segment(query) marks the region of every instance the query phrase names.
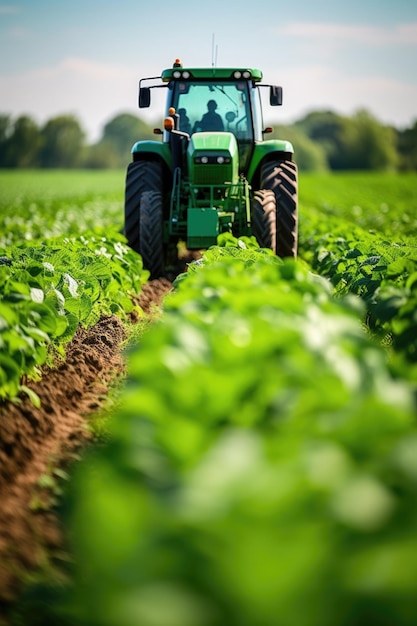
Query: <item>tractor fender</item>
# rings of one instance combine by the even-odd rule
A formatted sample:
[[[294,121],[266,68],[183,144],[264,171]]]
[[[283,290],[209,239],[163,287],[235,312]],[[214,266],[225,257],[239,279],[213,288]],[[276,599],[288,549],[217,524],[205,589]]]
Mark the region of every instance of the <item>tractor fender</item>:
[[[144,141],[139,141],[134,144],[131,150],[133,161],[150,160],[161,160],[166,165],[169,170],[172,170],[172,158],[170,149],[168,144],[150,140],[142,140]]]
[[[248,179],[251,184],[262,162],[267,158],[272,158],[275,160],[292,160],[292,156],[294,153],[293,145],[289,141],[276,139],[269,140],[255,143],[250,164],[248,171]]]

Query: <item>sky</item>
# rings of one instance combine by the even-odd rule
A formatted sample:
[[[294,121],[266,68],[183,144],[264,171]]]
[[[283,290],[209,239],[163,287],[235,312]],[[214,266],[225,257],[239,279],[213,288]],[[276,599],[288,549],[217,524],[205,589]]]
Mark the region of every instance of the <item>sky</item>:
[[[297,0],[293,3],[286,0],[174,0],[118,0],[113,2],[96,0],[0,0],[0,114],[10,114],[13,119],[25,113],[41,124],[62,113],[76,115],[91,142],[98,140],[106,123],[119,113],[129,112],[161,126],[163,117],[162,100],[150,112],[137,109],[138,82],[141,77],[158,76],[179,57],[185,67],[209,67],[214,63],[220,67],[248,67],[262,70],[264,83],[282,85],[284,92],[283,106],[278,111],[267,106],[264,115],[266,123],[291,123],[316,110],[329,110],[352,116],[358,109],[366,109],[380,121],[401,128],[411,127],[417,119],[417,0]]]

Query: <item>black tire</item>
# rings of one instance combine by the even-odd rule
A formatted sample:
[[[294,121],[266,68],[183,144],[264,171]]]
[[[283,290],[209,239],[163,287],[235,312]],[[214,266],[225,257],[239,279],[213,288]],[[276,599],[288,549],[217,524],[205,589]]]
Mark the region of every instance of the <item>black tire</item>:
[[[139,229],[139,252],[142,257],[144,267],[150,271],[151,279],[159,278],[164,275],[164,257],[163,234],[163,210],[162,195],[160,191],[146,191],[141,194]]]
[[[261,177],[261,188],[274,191],[276,199],[276,226],[277,230],[276,249],[276,254],[281,257],[291,257],[296,258],[297,254],[298,240],[298,174],[297,165],[291,161],[269,161],[262,166]]]
[[[251,210],[252,232],[261,248],[269,248],[276,254],[276,201],[274,192],[271,190],[259,190],[254,193],[251,205]]]
[[[162,191],[162,169],[161,164],[156,161],[140,161],[130,163],[127,169],[125,191],[124,224],[124,235],[126,236],[128,245],[135,251],[140,253],[139,245],[140,235],[140,208],[142,193],[149,191]]]

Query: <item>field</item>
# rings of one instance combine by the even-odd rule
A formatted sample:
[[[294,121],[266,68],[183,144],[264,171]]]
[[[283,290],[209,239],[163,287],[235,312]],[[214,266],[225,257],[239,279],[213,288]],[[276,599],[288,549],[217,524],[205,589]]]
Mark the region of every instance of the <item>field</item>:
[[[0,513],[0,597],[5,606],[4,623],[30,625],[50,623],[75,626],[325,626],[414,626],[417,620],[417,431],[415,422],[417,390],[417,175],[365,174],[302,175],[300,182],[300,237],[298,261],[277,259],[252,241],[219,241],[171,285],[168,281],[151,281],[138,256],[127,248],[121,235],[124,172],[1,172],[0,177],[0,286],[0,446],[2,509]]]

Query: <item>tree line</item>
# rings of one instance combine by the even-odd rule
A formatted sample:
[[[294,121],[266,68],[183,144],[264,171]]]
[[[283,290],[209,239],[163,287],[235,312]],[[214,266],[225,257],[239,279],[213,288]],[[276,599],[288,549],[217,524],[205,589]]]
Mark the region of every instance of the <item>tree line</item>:
[[[292,125],[277,125],[267,138],[284,138],[292,142],[295,150],[297,163],[301,170],[321,171],[332,170],[361,170],[404,171],[417,170],[417,119],[411,127],[403,130],[382,124],[366,110],[361,110],[349,117],[330,111],[313,111]],[[0,114],[0,168],[88,168],[105,169],[125,167],[130,160],[130,150],[135,141],[146,139],[156,139],[152,127],[137,116],[129,113],[119,113],[104,126],[101,138],[95,144],[88,144],[85,133],[78,119],[73,115],[58,115],[40,126],[27,114],[14,119],[8,114]]]

